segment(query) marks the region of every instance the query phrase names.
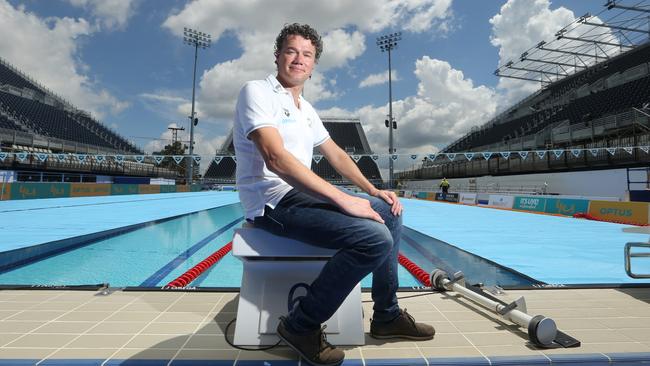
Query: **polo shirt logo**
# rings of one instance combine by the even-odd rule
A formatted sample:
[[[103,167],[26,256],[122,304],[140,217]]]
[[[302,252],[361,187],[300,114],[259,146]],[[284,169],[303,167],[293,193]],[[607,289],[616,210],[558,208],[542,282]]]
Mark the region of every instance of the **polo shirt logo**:
[[[284,113],[286,117],[289,117],[290,115],[290,113],[288,109],[284,108],[283,109]]]

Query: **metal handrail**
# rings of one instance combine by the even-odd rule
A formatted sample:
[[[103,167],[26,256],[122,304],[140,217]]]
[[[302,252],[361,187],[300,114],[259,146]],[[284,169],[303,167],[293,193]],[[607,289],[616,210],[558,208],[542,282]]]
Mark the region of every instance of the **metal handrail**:
[[[635,253],[632,252],[632,248],[646,248],[650,249],[650,243],[628,242],[625,246],[624,250],[625,266],[625,270],[628,276],[632,278],[639,279],[646,279],[650,278],[650,274],[641,274],[633,273],[631,267],[631,258],[650,258],[650,251],[647,252]]]

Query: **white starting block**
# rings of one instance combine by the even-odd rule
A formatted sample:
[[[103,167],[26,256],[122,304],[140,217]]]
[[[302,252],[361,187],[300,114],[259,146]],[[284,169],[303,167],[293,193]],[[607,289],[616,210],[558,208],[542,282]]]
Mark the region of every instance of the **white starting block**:
[[[298,283],[310,284],[317,277],[325,263],[336,251],[317,247],[298,241],[274,235],[264,230],[255,227],[250,224],[244,224],[243,228],[235,230],[233,241],[233,255],[243,261],[243,272],[234,338],[234,344],[242,346],[251,345],[273,345],[280,339],[275,335],[280,316],[286,316],[288,311],[288,295],[291,288]],[[364,339],[360,284],[357,284],[334,315],[326,323],[326,332],[329,342],[335,345],[364,345]],[[294,297],[305,294],[304,288],[296,291]]]

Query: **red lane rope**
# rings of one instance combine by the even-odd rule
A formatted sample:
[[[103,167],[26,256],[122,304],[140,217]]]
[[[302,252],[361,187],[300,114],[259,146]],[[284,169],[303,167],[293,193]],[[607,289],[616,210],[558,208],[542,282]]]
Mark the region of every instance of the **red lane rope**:
[[[168,283],[165,287],[185,287],[199,276],[209,268],[216,263],[232,250],[232,241],[227,244],[190,269],[180,276],[174,280]]]
[[[582,218],[590,220],[613,223],[629,225],[642,226],[650,226],[650,224],[642,224],[633,222],[629,222],[620,220],[607,220],[599,218],[587,213],[577,213],[572,216],[575,218]]]
[[[421,282],[424,286],[431,287],[431,284],[429,274],[402,254],[400,253],[398,256],[398,260],[401,265],[405,268],[416,278]]]

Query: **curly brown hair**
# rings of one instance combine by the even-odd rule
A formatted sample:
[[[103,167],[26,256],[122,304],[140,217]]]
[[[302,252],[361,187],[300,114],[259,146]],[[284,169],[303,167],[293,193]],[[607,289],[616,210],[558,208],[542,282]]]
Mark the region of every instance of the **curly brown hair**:
[[[315,60],[317,63],[323,50],[323,45],[321,37],[316,30],[307,24],[294,23],[285,25],[276,38],[274,53],[277,58],[283,45],[289,35],[299,35],[306,39],[310,40],[316,49]]]

